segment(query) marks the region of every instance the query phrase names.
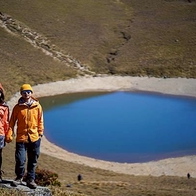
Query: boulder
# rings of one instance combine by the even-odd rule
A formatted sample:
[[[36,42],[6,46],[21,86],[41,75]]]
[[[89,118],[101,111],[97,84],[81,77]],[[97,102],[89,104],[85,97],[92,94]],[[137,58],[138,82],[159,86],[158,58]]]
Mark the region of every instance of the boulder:
[[[28,196],[52,196],[52,194],[49,188],[40,186],[36,186],[38,187],[35,189],[31,189],[27,187],[25,182],[24,181],[22,185],[19,185],[16,187],[11,186],[11,184],[12,180],[3,180],[0,184],[0,188],[13,189],[19,190],[20,191],[24,193]]]

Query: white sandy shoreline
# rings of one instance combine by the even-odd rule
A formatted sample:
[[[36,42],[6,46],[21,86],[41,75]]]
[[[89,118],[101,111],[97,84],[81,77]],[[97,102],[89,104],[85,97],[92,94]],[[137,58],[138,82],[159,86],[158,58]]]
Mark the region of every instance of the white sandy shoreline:
[[[131,91],[135,90],[155,92],[174,95],[178,95],[196,97],[196,79],[174,78],[163,79],[163,78],[134,77],[126,76],[128,77],[114,76],[107,76],[105,77],[91,77],[87,78],[71,79],[66,81],[62,81],[45,84],[40,84],[33,87],[35,93],[34,96],[37,97],[41,97],[55,95],[60,94],[77,92],[98,91],[120,91],[127,90]],[[163,175],[178,176],[186,176],[187,173],[190,173],[192,177],[196,177],[196,156],[187,156],[183,157],[175,158],[164,159],[159,161],[153,161],[146,163],[136,163],[132,164],[124,163],[118,163],[103,161],[77,155],[69,152],[51,143],[44,137],[42,143],[41,152],[49,155],[55,157],[68,161],[81,164],[99,168],[127,174],[138,175],[146,175],[159,176]],[[11,110],[19,98],[19,92],[8,102]]]

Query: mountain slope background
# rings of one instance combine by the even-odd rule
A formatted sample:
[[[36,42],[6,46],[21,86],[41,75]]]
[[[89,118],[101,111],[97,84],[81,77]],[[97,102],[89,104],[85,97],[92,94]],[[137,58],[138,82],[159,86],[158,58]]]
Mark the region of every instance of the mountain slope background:
[[[111,74],[139,76],[172,77],[179,77],[196,78],[196,33],[196,5],[195,1],[189,2],[185,0],[159,0],[155,1],[145,0],[135,1],[137,0],[112,0],[104,1],[82,0],[78,1],[74,0],[42,1],[35,0],[31,2],[29,1],[22,0],[18,1],[0,1],[0,12],[9,15],[14,19],[25,25],[32,30],[44,36],[63,53],[71,55],[83,65],[87,67],[92,71],[98,74]],[[0,28],[1,41],[0,64],[2,72],[8,74],[2,78],[2,83],[7,83],[8,78],[15,78],[15,85],[5,87],[11,92],[25,80],[29,81],[34,84],[38,83],[38,78],[43,82],[59,80],[64,80],[75,75],[75,71],[67,67],[63,62],[55,60],[41,51],[31,46],[20,36],[15,36]],[[10,69],[14,71],[6,73]],[[20,80],[20,75],[23,75]]]
[[[7,0],[9,1],[0,1],[0,70],[1,82],[6,90],[6,98],[8,99],[19,89],[22,84],[27,82],[33,85],[88,75],[95,76],[101,74],[159,77],[177,77],[196,78],[196,1],[176,0],[97,0],[59,0],[53,1],[41,0],[27,1],[23,0],[17,1]],[[195,191],[194,179],[188,182],[186,178],[170,177],[139,177],[117,174],[58,160],[43,154],[40,159],[40,167],[52,169],[57,172],[64,183],[75,182],[74,191],[96,196],[97,195],[193,195]],[[14,144],[8,144],[4,151],[4,165],[7,177],[14,177]],[[76,175],[80,172],[86,176],[86,184],[75,183]],[[14,24],[19,24],[23,29],[17,29]],[[30,32],[27,37],[26,31]]]

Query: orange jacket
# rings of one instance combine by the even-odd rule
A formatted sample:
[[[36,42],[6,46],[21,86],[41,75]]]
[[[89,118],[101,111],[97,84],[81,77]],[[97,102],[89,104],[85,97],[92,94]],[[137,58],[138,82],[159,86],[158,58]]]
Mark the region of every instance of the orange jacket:
[[[9,131],[11,134],[9,135],[13,135],[14,131],[14,127],[17,120],[16,138],[16,142],[28,142],[30,138],[32,143],[33,142],[37,141],[39,139],[40,135],[43,135],[44,126],[43,123],[43,111],[41,106],[37,99],[36,99],[32,97],[32,102],[30,106],[29,106],[23,101],[22,96],[14,107],[12,113],[9,125],[10,126]]]
[[[5,136],[7,134],[9,126],[9,110],[8,106],[4,103],[0,103],[0,134],[1,136]]]

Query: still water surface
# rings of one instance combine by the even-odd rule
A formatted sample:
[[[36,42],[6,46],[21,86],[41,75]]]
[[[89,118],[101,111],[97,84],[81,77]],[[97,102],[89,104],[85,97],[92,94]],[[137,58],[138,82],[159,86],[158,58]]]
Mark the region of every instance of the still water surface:
[[[49,141],[71,152],[90,157],[109,161],[124,162],[130,163],[139,162],[143,162],[165,158],[196,154],[196,98],[174,96],[141,92],[124,92],[102,93],[92,92],[94,93],[80,93],[68,94],[42,98],[40,100],[44,110],[45,130],[45,135]]]

